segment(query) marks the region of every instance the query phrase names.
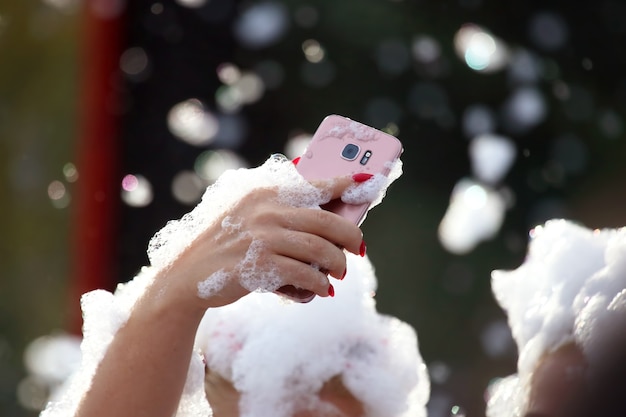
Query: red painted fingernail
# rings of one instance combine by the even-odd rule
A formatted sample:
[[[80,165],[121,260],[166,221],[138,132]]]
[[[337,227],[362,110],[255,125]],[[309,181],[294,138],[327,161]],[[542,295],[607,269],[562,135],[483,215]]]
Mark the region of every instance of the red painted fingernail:
[[[352,176],[352,178],[355,182],[360,183],[364,182],[368,180],[373,177],[373,174],[367,173],[357,173]]]
[[[335,293],[334,288],[332,284],[329,284],[328,293],[328,294],[330,297],[334,297]]]
[[[297,157],[293,159],[292,162],[295,165],[297,165],[299,162],[301,158],[302,157]]]
[[[341,280],[343,280],[345,277],[347,273],[347,269],[345,269],[340,279]]]
[[[366,253],[366,244],[364,240],[363,240],[360,246],[359,253],[361,257],[364,257]]]

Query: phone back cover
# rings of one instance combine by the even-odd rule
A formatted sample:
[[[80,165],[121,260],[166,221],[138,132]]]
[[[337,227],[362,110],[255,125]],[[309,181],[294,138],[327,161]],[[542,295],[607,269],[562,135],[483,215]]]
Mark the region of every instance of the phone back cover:
[[[390,168],[390,164],[398,158],[402,152],[402,144],[398,139],[381,131],[344,117],[331,114],[324,119],[317,130],[297,166],[300,173],[308,180],[324,179],[360,173],[381,174],[388,175]],[[337,200],[324,207],[351,220],[356,224],[361,223],[367,211],[369,204],[357,205],[344,204]],[[359,153],[353,161],[342,158],[342,152],[347,144],[356,144],[360,148]],[[361,164],[361,160],[367,151],[371,152],[371,156],[366,164]]]

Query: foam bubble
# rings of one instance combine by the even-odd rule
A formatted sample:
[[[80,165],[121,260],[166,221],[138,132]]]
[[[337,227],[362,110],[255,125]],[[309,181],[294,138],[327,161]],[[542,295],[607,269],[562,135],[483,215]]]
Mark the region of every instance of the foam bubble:
[[[488,417],[506,417],[522,415],[526,406],[530,377],[542,356],[571,341],[580,346],[592,368],[608,355],[618,345],[615,338],[623,337],[623,329],[626,325],[626,228],[616,229],[591,230],[564,220],[552,220],[532,231],[527,258],[521,266],[512,271],[493,271],[492,276],[492,289],[497,300],[507,314],[509,323],[519,351],[518,376],[493,387],[488,409]],[[526,393],[518,401],[520,405],[514,409],[506,405],[507,399],[515,397],[515,392]]]
[[[216,272],[212,274],[206,279],[197,284],[198,291],[198,295],[200,298],[207,299],[216,294],[223,288],[226,281],[230,278],[230,274],[229,274],[223,270],[225,269],[221,269]]]
[[[260,266],[258,261],[265,248],[265,243],[260,240],[253,240],[248,249],[245,256],[237,266],[236,272],[239,277],[240,284],[249,291],[274,291],[280,287],[282,281],[276,270],[273,266],[265,267]]]
[[[441,244],[449,251],[456,254],[464,254],[470,252],[479,242],[493,238],[500,228],[503,220],[506,207],[505,199],[498,191],[469,179],[463,179],[455,185],[450,200],[450,204],[439,226],[438,233]]]
[[[509,138],[489,133],[478,136],[471,141],[469,151],[472,167],[473,174],[480,180],[489,184],[496,184],[505,176],[516,156],[516,149],[514,144]]]

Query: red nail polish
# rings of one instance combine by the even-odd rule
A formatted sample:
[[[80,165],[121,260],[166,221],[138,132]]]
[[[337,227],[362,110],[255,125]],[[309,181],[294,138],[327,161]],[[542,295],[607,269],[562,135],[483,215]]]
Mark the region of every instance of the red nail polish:
[[[335,293],[334,288],[332,284],[329,284],[328,293],[328,294],[330,297],[334,297]]]
[[[301,158],[302,157],[297,157],[293,159],[292,162],[295,165],[297,165],[299,162]]]
[[[373,177],[373,174],[367,173],[357,173],[352,176],[352,178],[355,182],[360,183],[364,182],[368,180]]]
[[[363,240],[360,246],[359,253],[361,257],[364,257],[366,253],[366,244],[364,240]]]

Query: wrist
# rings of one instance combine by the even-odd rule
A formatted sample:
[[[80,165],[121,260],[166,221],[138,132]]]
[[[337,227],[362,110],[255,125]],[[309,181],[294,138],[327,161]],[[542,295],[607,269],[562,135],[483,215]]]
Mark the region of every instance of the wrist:
[[[163,315],[174,315],[187,321],[199,323],[208,307],[205,300],[200,299],[197,293],[197,289],[187,280],[182,277],[176,275],[171,268],[164,268],[156,273],[153,284],[148,288],[146,296],[150,300],[155,310],[154,314]]]

